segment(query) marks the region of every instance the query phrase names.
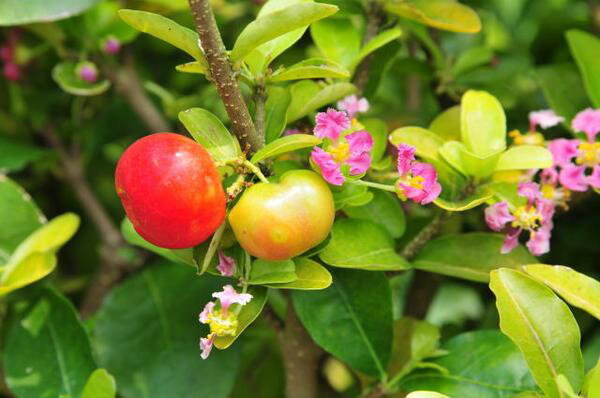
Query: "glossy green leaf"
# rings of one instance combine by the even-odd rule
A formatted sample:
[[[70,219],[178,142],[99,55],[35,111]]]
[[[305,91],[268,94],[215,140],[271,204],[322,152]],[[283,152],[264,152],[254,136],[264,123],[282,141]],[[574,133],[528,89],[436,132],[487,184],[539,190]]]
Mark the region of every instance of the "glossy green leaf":
[[[74,234],[79,226],[79,217],[72,213],[67,213],[53,219],[30,234],[15,250],[4,267],[0,279],[0,296],[39,280],[52,272],[56,265],[56,258],[55,254]]]
[[[19,397],[57,397],[62,396],[79,397],[89,376],[96,367],[92,355],[89,339],[83,326],[79,320],[72,304],[63,296],[51,289],[42,289],[39,295],[31,298],[23,308],[14,305],[6,333],[6,338],[3,354],[6,381],[12,392]]]
[[[207,70],[208,68],[206,60],[199,46],[199,41],[197,33],[189,29],[178,24],[170,19],[157,14],[145,11],[123,9],[119,11],[119,16],[130,26],[142,32],[149,34],[174,46],[189,54]]]
[[[322,20],[312,24],[310,31],[312,38],[320,52],[324,57],[341,65],[351,70],[359,54],[362,38],[361,30],[356,27],[350,18],[344,17],[336,17]]]
[[[413,126],[409,126],[396,129],[389,136],[389,140],[392,145],[396,146],[402,143],[410,145],[415,147],[417,155],[427,160],[434,160],[438,159],[438,149],[444,144],[444,140],[438,135],[424,128]]]
[[[112,398],[116,397],[116,383],[114,377],[104,369],[100,368],[95,370],[88,379],[81,394],[81,398]]]
[[[600,76],[598,72],[600,69],[600,60],[597,55],[600,53],[600,39],[595,35],[579,30],[571,29],[566,34],[567,42],[576,61],[582,76],[588,96],[596,108],[600,107]]]
[[[448,200],[441,198],[437,198],[433,203],[439,207],[445,210],[450,211],[465,211],[476,207],[484,203],[492,197],[491,193],[484,190],[479,190],[473,194],[463,199],[457,200]]]
[[[307,2],[291,5],[260,17],[246,26],[237,39],[231,52],[230,56],[233,61],[241,61],[254,49],[260,45],[287,33],[309,25],[315,21],[326,17],[336,12],[338,8],[329,4]]]
[[[228,397],[233,385],[238,365],[238,352],[235,346],[225,351],[213,350],[209,360],[202,361],[199,356],[198,339],[208,333],[208,326],[198,323],[198,315],[205,304],[212,300],[211,293],[222,289],[225,280],[207,275],[198,278],[193,269],[168,263],[161,263],[147,268],[114,288],[105,299],[96,317],[94,325],[95,346],[100,364],[116,378],[120,396],[126,398],[149,397],[192,397],[197,396],[219,398]]]
[[[290,94],[291,98],[289,106],[287,110],[287,115],[286,115],[288,123],[296,120],[289,119],[293,115],[299,115],[298,118],[305,116],[300,114],[306,103],[313,99],[322,89],[322,85],[312,80],[301,80],[290,85]]]
[[[536,386],[518,349],[509,339],[496,329],[464,333],[450,339],[441,348],[449,353],[430,361],[436,366],[447,369],[447,373],[443,373],[436,369],[425,369],[412,373],[401,382],[400,386],[401,390],[408,391],[429,390],[448,395],[449,397],[508,398],[522,392],[536,390]]]
[[[276,139],[255,153],[251,159],[251,162],[256,164],[268,158],[299,149],[311,147],[321,144],[321,139],[313,135],[303,134],[294,134]]]
[[[417,364],[426,358],[434,354],[438,348],[440,337],[440,330],[435,326],[427,322],[407,317],[404,317],[394,322],[394,342],[391,360],[389,366],[389,373],[391,378],[399,380],[402,376],[406,375],[417,366]]]
[[[360,50],[358,54],[354,59],[350,65],[350,70],[354,70],[360,63],[363,59],[375,51],[401,36],[402,35],[402,31],[399,27],[395,27],[384,31],[378,34],[363,46]]]
[[[461,102],[461,134],[462,140],[468,150],[478,157],[484,158],[502,151],[506,148],[506,119],[504,111],[499,101],[492,95],[484,91],[469,90],[463,96]]]
[[[495,233],[471,233],[452,235],[448,235],[429,241],[418,254],[413,262],[414,267],[428,271],[480,282],[489,282],[490,271],[502,267],[516,268],[523,265],[535,262],[535,258],[522,246],[518,246],[508,254],[501,254],[500,250],[504,240],[503,236]]]
[[[215,338],[214,344],[216,348],[223,350],[229,348],[242,333],[260,314],[266,302],[268,290],[264,287],[254,286],[248,289],[248,291],[253,297],[249,303],[243,306],[237,316],[238,324],[236,331],[235,336],[220,336]],[[235,303],[233,309],[235,311]]]
[[[294,281],[296,279],[295,266],[294,261],[290,260],[280,261],[269,261],[260,259],[256,259],[252,263],[250,278],[248,283],[256,285],[274,283],[285,283]]]
[[[300,319],[315,342],[323,348],[352,367],[374,377],[382,378],[385,374],[392,346],[392,320],[391,293],[387,278],[381,273],[375,273],[353,270],[332,270],[334,282],[328,289],[310,292],[292,291],[293,303]]]
[[[322,88],[311,97],[297,109],[290,107],[287,114],[288,119],[288,123],[293,122],[320,108],[339,100],[356,91],[356,87],[350,83],[333,83]],[[295,94],[292,90],[292,96]],[[294,98],[291,103],[294,104]]]
[[[405,397],[408,398],[451,398],[447,396],[446,395],[435,392],[429,391],[417,391],[410,393]]]
[[[374,198],[374,194],[365,186],[350,184],[345,184],[341,187],[331,187],[334,199],[336,210],[344,209],[350,206],[362,206],[367,204]]]
[[[286,68],[282,68],[278,70],[266,79],[270,82],[280,82],[292,80],[309,79],[336,78],[349,78],[350,76],[349,72],[340,66],[330,61],[318,58],[314,58],[305,60]]]
[[[110,87],[110,82],[106,79],[91,83],[85,81],[79,78],[76,72],[77,63],[67,61],[56,64],[52,70],[52,79],[59,85],[61,89],[70,94],[81,96],[92,96],[101,94],[107,91]]]
[[[291,101],[291,97],[289,89],[286,87],[271,86],[268,90],[268,97],[265,106],[265,135],[266,143],[268,144],[280,137],[286,126],[287,122],[287,110]]]
[[[517,170],[540,169],[551,167],[553,163],[552,155],[549,150],[541,146],[529,145],[521,145],[517,146],[514,146],[502,153],[496,166],[496,171],[509,170]]]
[[[461,173],[466,176],[468,175],[466,168],[466,165],[463,163],[462,154],[465,145],[460,142],[456,141],[449,141],[444,143],[439,149],[439,154],[448,164]]]
[[[496,303],[500,317],[500,329],[509,336],[522,352],[537,383],[549,398],[558,398],[562,396],[556,383],[556,377],[560,374],[564,374],[570,383],[578,392],[583,383],[583,362],[580,346],[580,333],[578,325],[568,307],[550,289],[518,271],[502,268],[491,272],[490,288],[496,296]]]
[[[0,2],[0,26],[23,25],[38,22],[49,22],[64,19],[81,13],[96,4],[99,0],[63,0],[57,1],[35,0],[4,0]]]
[[[591,369],[588,373],[585,378],[585,382],[582,391],[587,397],[592,398],[600,396],[600,358],[595,367]]]
[[[482,178],[486,178],[492,175],[495,170],[502,152],[499,152],[486,157],[480,157],[471,152],[462,142],[452,141],[447,141],[439,149],[439,153],[444,159],[448,163],[457,170],[467,176]]]
[[[486,311],[480,292],[476,287],[471,284],[458,283],[454,281],[450,281],[442,284],[436,293],[426,315],[425,320],[439,327],[462,327],[469,321],[476,321],[482,318]],[[447,304],[452,302],[452,306]]]
[[[498,201],[504,201],[508,202],[511,206],[517,207],[525,205],[527,200],[522,196],[518,195],[518,182],[512,182],[498,181],[486,184],[486,189],[489,190]]]
[[[450,69],[451,76],[458,76],[476,67],[489,62],[493,56],[493,51],[488,47],[484,45],[481,45],[468,48],[460,54],[455,62]]]
[[[198,267],[193,254],[193,248],[181,249],[167,249],[156,246],[148,242],[139,235],[128,218],[124,218],[121,224],[121,232],[125,240],[129,243],[149,250],[171,261],[188,265],[194,267]]]
[[[176,70],[181,72],[188,73],[203,74],[207,74],[208,70],[206,65],[202,63],[197,61],[192,61],[194,62],[190,62],[182,64],[176,66]]]
[[[380,162],[386,152],[388,144],[388,127],[385,121],[375,118],[365,118],[359,120],[360,124],[365,127],[363,128],[370,133],[373,139],[373,146],[371,152],[372,166]]]
[[[286,283],[270,283],[266,285],[269,287],[283,289],[312,290],[317,290],[324,289],[330,286],[332,282],[332,277],[328,270],[317,262],[305,257],[298,257],[294,259],[296,279],[294,281]]]
[[[241,153],[239,145],[233,135],[227,130],[218,117],[209,111],[201,108],[192,108],[179,113],[179,119],[197,142],[201,144],[211,155],[216,162],[225,162],[237,158]]]
[[[429,130],[440,136],[444,140],[453,140],[457,141],[460,140],[461,128],[461,110],[460,105],[456,105],[445,110],[434,119],[429,126]]]
[[[0,220],[2,220],[2,228],[0,228],[0,264],[7,262],[11,254],[24,239],[44,223],[46,219],[33,201],[30,195],[21,187],[13,181],[5,176],[0,174]]]
[[[406,221],[403,209],[399,201],[395,195],[379,190],[374,190],[373,194],[374,196],[370,202],[362,206],[348,207],[344,208],[344,212],[352,218],[370,221],[374,222],[385,228],[392,238],[398,238],[402,236],[406,228]]]
[[[600,320],[600,282],[590,277],[565,266],[538,264],[532,265],[527,265],[522,268],[527,274],[545,284],[561,296],[565,301],[574,306],[583,309]]]
[[[469,7],[454,0],[412,0],[408,1],[400,0],[390,0],[385,3],[385,8],[388,12],[393,13],[439,29],[467,33],[478,33],[481,29],[481,22],[476,12]]]
[[[385,228],[367,220],[351,219],[338,219],[334,224],[331,234],[331,239],[328,244],[319,255],[320,259],[327,264],[335,267],[360,269],[377,271],[398,270],[409,269],[409,263],[395,252],[393,239],[388,233]]]
[[[590,103],[586,95],[582,80],[575,66],[571,64],[554,64],[550,65],[546,65],[536,70],[537,79],[551,108],[559,115],[564,117],[567,122],[571,120],[581,110],[589,106]]]
[[[5,137],[0,137],[0,173],[12,172],[21,170],[28,164],[40,158],[45,151],[37,147],[19,142]]]

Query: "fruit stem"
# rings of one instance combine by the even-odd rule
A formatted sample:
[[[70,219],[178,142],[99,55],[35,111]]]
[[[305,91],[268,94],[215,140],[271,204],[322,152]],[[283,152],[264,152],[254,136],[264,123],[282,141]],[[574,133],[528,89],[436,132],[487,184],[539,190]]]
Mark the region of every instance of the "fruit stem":
[[[378,189],[387,191],[392,192],[396,192],[396,189],[394,185],[382,184],[369,181],[359,180],[347,180],[347,182],[348,182],[355,185],[360,185]]]
[[[268,183],[270,182],[267,179],[262,173],[259,167],[258,167],[249,161],[248,160],[244,160],[243,165],[246,167],[256,175],[261,181],[261,182]]]

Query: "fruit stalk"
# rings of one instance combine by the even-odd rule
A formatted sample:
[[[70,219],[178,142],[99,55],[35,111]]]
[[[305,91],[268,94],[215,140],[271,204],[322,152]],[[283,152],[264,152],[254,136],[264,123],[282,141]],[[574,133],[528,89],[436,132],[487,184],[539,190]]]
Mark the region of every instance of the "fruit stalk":
[[[248,109],[240,90],[227,54],[211,8],[208,0],[189,0],[190,8],[194,18],[201,45],[210,69],[210,78],[214,83],[232,122],[234,132],[244,147],[248,146],[251,152],[255,152],[264,145],[264,136],[256,130]]]

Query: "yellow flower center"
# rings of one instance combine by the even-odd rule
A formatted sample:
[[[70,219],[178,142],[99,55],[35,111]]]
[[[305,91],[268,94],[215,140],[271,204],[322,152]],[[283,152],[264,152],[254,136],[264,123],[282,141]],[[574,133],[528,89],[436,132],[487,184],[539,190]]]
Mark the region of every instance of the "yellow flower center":
[[[397,181],[396,186],[396,193],[399,198],[404,201],[407,199],[404,189],[402,185],[407,185],[413,188],[420,189],[424,189],[423,183],[425,182],[424,177],[418,176],[407,175],[402,177]]]
[[[556,191],[555,187],[551,184],[543,184],[540,189],[543,197],[547,199],[553,199],[555,196],[555,191]]]
[[[238,324],[237,317],[235,313],[231,311],[226,311],[228,312],[224,314],[222,310],[213,310],[208,316],[208,322],[210,329],[210,334],[218,336],[225,336],[227,335],[234,336],[236,332]]]
[[[576,160],[578,164],[587,166],[592,167],[600,163],[600,142],[592,142],[594,143],[586,142],[581,142],[578,148],[580,152]]]
[[[539,211],[535,207],[531,206],[521,206],[513,212],[515,219],[512,223],[512,227],[519,227],[527,229],[532,229],[537,227],[542,224],[543,219]]]
[[[536,132],[530,132],[523,134],[518,130],[514,130],[509,132],[509,136],[513,139],[513,143],[516,145],[534,145],[543,146],[545,142],[543,134]]]
[[[349,148],[349,144],[345,141],[340,141],[339,143],[329,148],[328,151],[332,156],[335,162],[340,163],[344,163],[350,155]]]

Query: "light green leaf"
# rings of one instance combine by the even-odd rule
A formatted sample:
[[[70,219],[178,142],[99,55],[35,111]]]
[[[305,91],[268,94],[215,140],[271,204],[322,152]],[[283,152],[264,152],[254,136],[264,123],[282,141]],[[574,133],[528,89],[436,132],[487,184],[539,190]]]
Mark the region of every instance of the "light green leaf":
[[[404,234],[406,227],[406,221],[404,213],[399,201],[395,195],[376,189],[373,193],[374,197],[370,202],[364,205],[352,207],[345,207],[344,212],[352,218],[371,221],[376,223],[385,228],[392,238],[399,238]]]
[[[591,398],[595,397],[600,396],[600,360],[598,360],[596,366],[589,371],[585,378],[585,382],[582,391],[587,397]]]
[[[268,97],[265,106],[265,136],[267,145],[279,137],[284,130],[287,123],[287,110],[291,101],[291,97],[289,89],[286,87],[271,86],[268,90]]]
[[[112,398],[116,397],[116,383],[114,377],[104,369],[100,368],[95,370],[89,377],[81,395],[81,398]]]
[[[600,320],[600,282],[590,277],[565,266],[538,264],[532,265],[527,265],[522,268],[527,274],[548,286],[561,296],[565,301],[574,306],[583,309]]]
[[[235,336],[220,336],[215,338],[214,343],[215,347],[222,350],[229,348],[241,334],[260,314],[266,302],[268,290],[264,287],[258,286],[253,286],[248,289],[248,291],[253,297],[249,303],[241,307],[241,309],[237,316],[238,324],[236,331]],[[233,308],[235,309],[236,303]]]
[[[269,287],[283,289],[310,290],[319,290],[324,289],[330,286],[332,282],[332,277],[328,270],[317,262],[305,257],[298,257],[294,259],[296,279],[294,281],[286,283],[270,283],[265,285]]]
[[[0,26],[23,25],[38,22],[49,22],[64,19],[81,13],[95,4],[100,0],[64,0],[58,1],[36,0],[2,0],[0,3]]]
[[[267,78],[267,81],[273,83],[292,80],[309,79],[334,78],[349,78],[350,76],[349,72],[340,66],[328,60],[317,58],[310,58],[312,59],[305,60],[286,68],[281,68]]]
[[[463,162],[462,157],[462,153],[464,149],[464,145],[460,142],[456,141],[449,141],[443,144],[439,149],[439,154],[448,164],[461,173],[466,176],[468,175],[465,164]]]
[[[315,21],[326,17],[336,12],[339,8],[328,4],[307,2],[291,5],[260,17],[246,26],[237,39],[231,52],[231,59],[234,61],[241,61],[254,49],[260,45],[287,33],[309,25]]]
[[[387,278],[381,273],[352,270],[332,270],[334,282],[328,289],[307,292],[292,291],[293,304],[301,321],[315,342],[324,349],[354,368],[374,377],[382,378],[385,374],[392,346],[392,321],[391,293]]]
[[[471,284],[458,283],[453,280],[448,282],[443,282],[433,298],[426,315],[425,320],[441,328],[445,326],[462,327],[469,321],[476,321],[482,318],[486,311],[485,305],[479,290]]]
[[[450,69],[450,73],[455,77],[460,75],[476,67],[489,62],[493,56],[493,51],[488,47],[484,45],[480,45],[478,46],[473,46],[468,48],[460,54],[455,62]]]
[[[439,29],[467,33],[478,33],[481,29],[481,22],[477,14],[469,7],[452,0],[412,0],[408,1],[400,0],[390,0],[385,3],[386,11],[396,14]]]
[[[382,32],[377,35],[362,47],[359,52],[350,65],[349,69],[354,70],[360,63],[363,59],[373,52],[389,43],[394,40],[398,39],[402,34],[402,30],[397,27],[392,28]]]
[[[588,96],[596,108],[600,108],[600,75],[597,70],[600,70],[600,60],[597,56],[600,52],[600,39],[592,34],[583,31],[572,29],[566,33],[567,42],[576,61],[583,78]]]
[[[384,155],[385,155],[388,144],[388,127],[385,121],[375,118],[359,119],[360,124],[364,126],[364,129],[370,133],[373,139],[373,147],[371,151],[372,165],[379,163]]]
[[[506,119],[504,111],[499,101],[492,95],[484,91],[469,90],[463,96],[461,102],[461,134],[462,140],[468,150],[478,157],[484,158],[502,151],[506,148]]]
[[[460,122],[461,118],[461,110],[460,105],[456,105],[445,110],[434,119],[429,126],[429,130],[440,136],[444,140],[452,140],[456,141],[460,140],[461,124]]]
[[[37,147],[4,137],[0,137],[0,173],[12,172],[21,170],[28,164],[40,158],[45,151]]]
[[[427,271],[474,281],[483,282],[489,281],[490,271],[502,267],[516,268],[522,265],[530,263],[536,259],[522,246],[518,246],[508,254],[501,254],[500,250],[504,240],[503,236],[496,234],[479,232],[453,235],[448,235],[429,241],[418,254],[413,262],[413,266]]]
[[[311,35],[318,49],[323,56],[351,70],[359,54],[362,38],[361,30],[355,26],[350,18],[344,17],[337,17],[321,20],[311,25]]]
[[[496,169],[499,159],[503,152],[499,152],[486,157],[480,157],[474,154],[466,148],[464,144],[458,142],[458,146],[462,164],[468,175],[481,178],[486,178],[492,175]]]
[[[420,362],[427,357],[431,356],[438,348],[440,337],[440,330],[435,326],[427,322],[407,317],[404,317],[394,322],[394,344],[388,372],[391,378],[400,378],[404,375],[408,374]]]
[[[471,195],[463,199],[457,200],[448,200],[441,198],[436,199],[433,203],[439,207],[448,211],[465,211],[471,209],[480,205],[484,203],[492,197],[492,193],[488,192],[484,190],[479,190]]]
[[[502,268],[491,272],[490,288],[496,296],[501,330],[512,339],[522,352],[537,383],[549,398],[560,398],[562,395],[556,382],[556,377],[560,374],[564,374],[570,383],[578,392],[583,383],[583,361],[580,349],[580,332],[577,324],[568,307],[550,289],[518,271]]]
[[[176,66],[176,70],[181,72],[188,73],[203,74],[207,74],[208,70],[206,65],[202,63],[197,61],[192,61],[194,62],[190,62],[182,64]]]
[[[80,79],[76,72],[77,64],[73,62],[66,61],[55,65],[52,71],[52,78],[61,88],[61,89],[70,94],[82,96],[92,96],[101,94],[107,91],[110,87],[110,82],[106,79],[91,83]]]
[[[321,139],[313,135],[303,134],[293,134],[275,140],[259,150],[252,157],[251,162],[256,164],[265,159],[279,155],[288,152],[303,148],[312,147],[321,144]]]
[[[199,41],[197,33],[189,29],[178,24],[170,19],[154,13],[144,11],[125,9],[119,10],[119,15],[127,24],[140,31],[149,34],[174,46],[182,50],[190,55],[203,66],[206,71],[208,68],[207,63],[203,53],[199,46]]]
[[[317,95],[322,88],[322,86],[315,81],[311,80],[302,80],[292,84],[290,87],[290,93],[291,99],[286,115],[288,123],[295,121],[290,119],[290,115],[300,115],[303,107]],[[297,118],[303,117],[302,115]]]
[[[306,102],[296,109],[291,107],[295,102],[294,97],[287,114],[288,119],[288,123],[293,122],[324,106],[328,105],[353,93],[356,91],[356,87],[350,83],[333,83],[322,88]],[[294,91],[292,91],[292,96],[294,95]]]
[[[207,110],[200,108],[192,108],[179,113],[179,119],[197,142],[201,144],[211,155],[215,162],[226,162],[236,158],[242,153],[238,143],[234,136],[227,130],[217,116]]]
[[[376,271],[399,270],[409,269],[409,263],[395,252],[393,239],[384,228],[370,221],[354,219],[338,219],[334,224],[331,234],[331,239],[319,256],[322,261],[329,265],[344,268],[352,268]]]
[[[576,67],[570,64],[558,64],[546,65],[536,70],[536,73],[539,83],[550,106],[557,114],[564,117],[567,124],[581,110],[589,106],[590,103],[586,95],[583,83]]]
[[[389,140],[392,145],[396,146],[402,143],[410,145],[415,147],[417,155],[427,160],[436,160],[439,158],[438,153],[439,148],[444,144],[444,140],[438,135],[424,128],[413,126],[408,126],[395,129],[389,136]]]
[[[280,261],[270,261],[259,259],[255,259],[252,264],[250,279],[247,283],[255,285],[274,283],[285,283],[294,281],[296,279],[295,266],[294,261],[290,260]]]
[[[446,395],[435,392],[427,391],[415,391],[411,393],[410,393],[405,397],[408,398],[451,398],[447,396]]]
[[[541,146],[529,145],[520,145],[518,146],[514,146],[502,153],[498,161],[495,171],[512,170],[541,169],[551,167],[553,163],[552,154],[545,148]]]
[[[349,206],[362,206],[367,204],[374,198],[374,194],[365,186],[352,184],[345,184],[341,187],[331,187],[334,199],[336,210],[344,209]]]

